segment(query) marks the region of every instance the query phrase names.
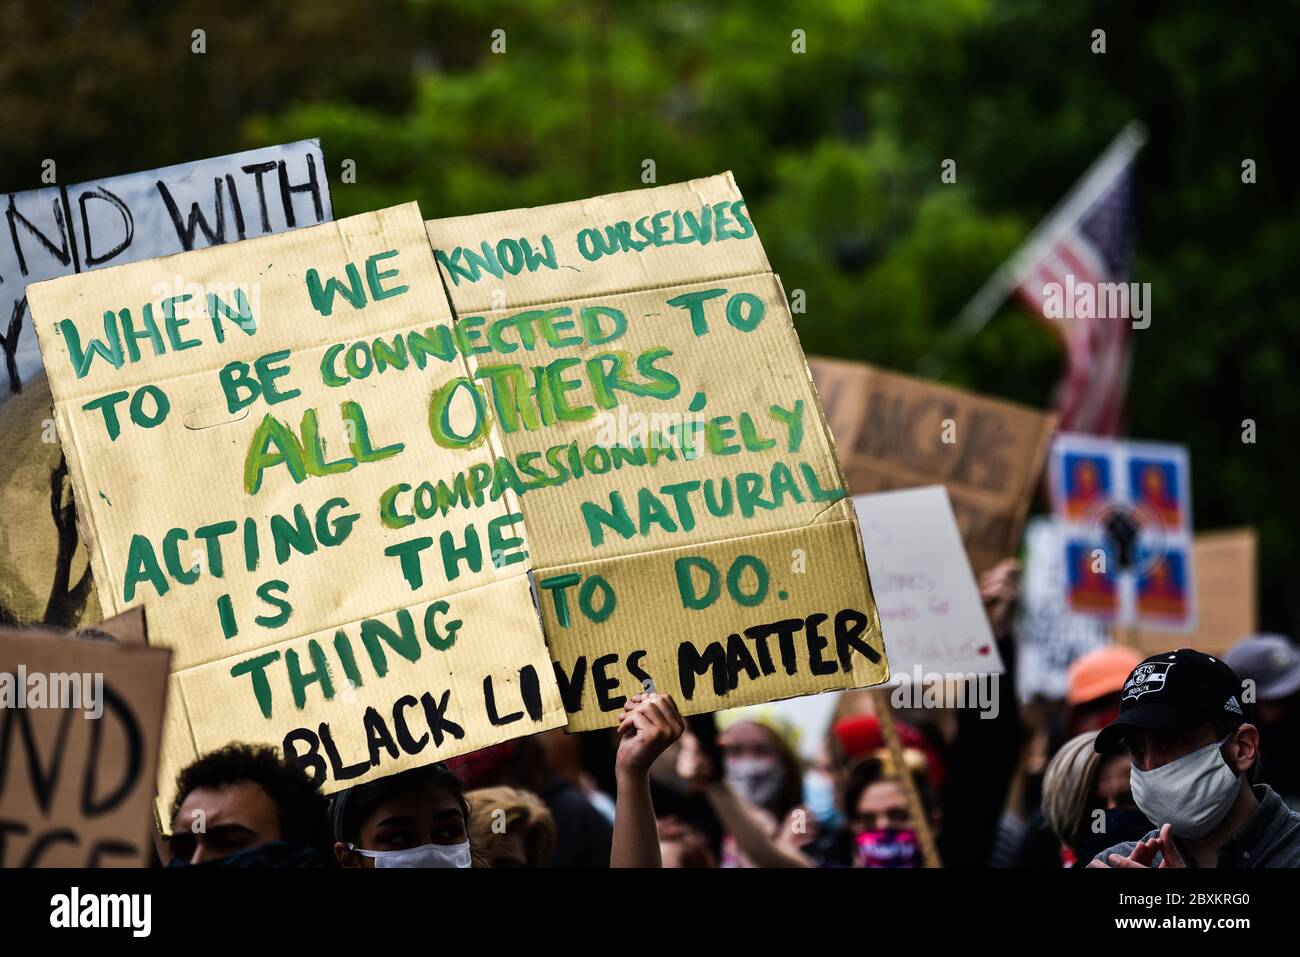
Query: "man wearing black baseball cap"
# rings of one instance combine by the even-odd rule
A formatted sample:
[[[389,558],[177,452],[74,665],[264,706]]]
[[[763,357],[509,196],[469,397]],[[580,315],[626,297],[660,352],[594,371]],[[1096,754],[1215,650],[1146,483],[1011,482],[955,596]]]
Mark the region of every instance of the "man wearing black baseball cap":
[[[1300,815],[1288,809],[1270,786],[1250,784],[1249,775],[1259,756],[1259,730],[1249,720],[1241,700],[1241,683],[1231,668],[1219,659],[1187,648],[1151,656],[1134,668],[1122,688],[1119,717],[1099,733],[1094,747],[1103,753],[1123,741],[1132,758],[1131,787],[1136,805],[1158,827],[1140,841],[1120,843],[1097,855],[1088,867],[1300,867]]]

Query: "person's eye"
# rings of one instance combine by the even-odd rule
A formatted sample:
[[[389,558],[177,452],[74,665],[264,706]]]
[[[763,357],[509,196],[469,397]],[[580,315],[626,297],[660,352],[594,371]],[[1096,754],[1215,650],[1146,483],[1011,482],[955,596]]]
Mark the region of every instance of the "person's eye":
[[[379,849],[404,849],[415,845],[413,832],[408,829],[394,828],[388,830],[383,829],[376,831],[375,842]]]
[[[192,857],[197,843],[193,837],[186,837],[182,838],[176,837],[169,842],[169,849],[173,859],[188,859]]]

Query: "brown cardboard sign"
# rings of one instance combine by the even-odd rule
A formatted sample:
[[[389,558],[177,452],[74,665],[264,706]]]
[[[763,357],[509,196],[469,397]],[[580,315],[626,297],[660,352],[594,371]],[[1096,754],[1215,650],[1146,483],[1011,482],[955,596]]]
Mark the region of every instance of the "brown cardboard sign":
[[[1017,552],[1023,524],[1043,466],[1055,425],[1055,416],[1007,402],[858,363],[813,357],[809,362],[852,493],[859,494],[940,483],[946,486],[975,575]]]
[[[564,712],[529,587],[522,517],[508,499],[438,516],[413,530],[412,510],[434,517],[437,479],[454,474],[491,475],[494,453],[483,432],[468,440],[475,407],[459,386],[468,370],[418,209],[413,203],[328,224],[33,285],[28,292],[101,604],[114,612],[142,603],[150,610],[150,641],[173,652],[158,801],[159,820],[166,821],[177,772],[197,757],[233,741],[275,745],[309,769],[327,792],[564,723]]]
[[[0,867],[142,866],[148,864],[152,826],[151,815],[170,652],[144,646],[144,610],[136,609],[71,636],[44,629],[0,629]]]
[[[1138,629],[1134,631],[1136,647],[1148,656],[1178,647],[1188,647],[1213,655],[1221,655],[1240,640],[1255,633],[1257,629],[1257,536],[1253,527],[1197,534],[1192,545],[1193,562],[1196,569],[1195,590],[1198,613],[1197,626],[1190,634],[1172,634],[1168,631]],[[1120,629],[1120,638],[1128,637],[1125,629]]]
[[[728,175],[539,208],[432,221],[426,224],[460,330],[478,344],[470,364],[484,406],[491,410],[498,483],[519,495],[547,639],[572,731],[612,725],[627,698],[650,681],[689,714],[880,682],[889,674],[857,525],[779,281],[772,272],[735,180]]]

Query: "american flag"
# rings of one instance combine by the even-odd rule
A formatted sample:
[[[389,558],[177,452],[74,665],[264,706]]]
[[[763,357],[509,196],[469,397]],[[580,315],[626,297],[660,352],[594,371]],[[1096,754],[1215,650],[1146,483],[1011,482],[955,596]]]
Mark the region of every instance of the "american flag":
[[[1131,350],[1129,317],[1098,316],[1099,308],[1071,318],[1048,317],[1044,293],[1051,283],[1061,296],[1088,284],[1096,291],[1102,283],[1127,283],[1130,277],[1133,245],[1132,162],[1119,169],[1088,208],[1076,221],[1065,225],[1041,254],[1015,292],[1024,304],[1061,336],[1066,352],[1066,372],[1058,388],[1056,401],[1062,430],[1116,437],[1121,431]]]
[[[1047,316],[1045,286],[1055,284],[1066,292],[1060,299],[1071,300],[1070,292],[1087,284],[1128,283],[1130,276],[1133,242],[1132,164],[1147,135],[1139,122],[1129,123],[1090,169],[1009,260],[984,285],[961,312],[956,325],[959,335],[975,335],[1012,292],[1060,335],[1066,351],[1066,370],[1056,395],[1061,430],[1111,436],[1121,434],[1131,350],[1130,319],[1121,317],[1077,316],[1072,308],[1065,313],[1070,319]]]

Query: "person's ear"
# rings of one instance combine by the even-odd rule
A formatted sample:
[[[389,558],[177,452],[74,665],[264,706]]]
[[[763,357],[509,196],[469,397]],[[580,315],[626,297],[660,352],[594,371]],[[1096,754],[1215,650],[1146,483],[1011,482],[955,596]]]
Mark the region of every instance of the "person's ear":
[[[1245,773],[1257,761],[1259,754],[1259,730],[1254,724],[1245,723],[1240,726],[1229,746],[1229,757],[1232,767],[1239,773]]]
[[[336,860],[340,867],[350,869],[357,868],[361,868],[365,866],[362,856],[350,849],[346,843],[342,842],[336,842],[333,846],[333,852]]]

